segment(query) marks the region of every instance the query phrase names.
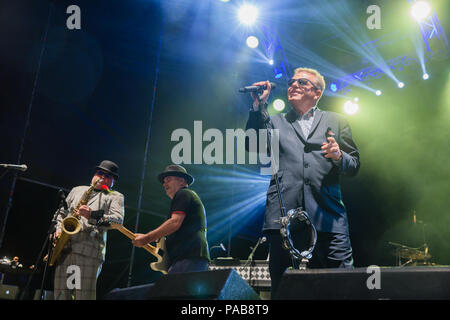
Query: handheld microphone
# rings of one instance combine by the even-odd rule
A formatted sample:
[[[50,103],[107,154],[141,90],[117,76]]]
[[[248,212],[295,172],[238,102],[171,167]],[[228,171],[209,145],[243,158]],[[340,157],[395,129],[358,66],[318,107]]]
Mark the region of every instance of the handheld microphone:
[[[332,132],[332,128],[330,127],[328,127],[326,131],[326,138],[331,137],[335,138],[335,134]]]
[[[12,169],[16,170],[25,171],[27,170],[27,166],[23,164],[23,165],[6,164],[0,164],[0,167],[3,167],[8,169]]]
[[[255,92],[261,92],[267,89],[267,85],[262,85],[260,86],[248,86],[240,88],[239,91],[240,93]],[[276,84],[271,82],[270,81],[271,90],[275,89],[276,88]]]

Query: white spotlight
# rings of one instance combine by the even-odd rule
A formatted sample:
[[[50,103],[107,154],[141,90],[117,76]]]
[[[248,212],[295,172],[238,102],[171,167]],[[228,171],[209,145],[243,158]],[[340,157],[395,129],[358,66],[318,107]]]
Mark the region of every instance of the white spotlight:
[[[270,65],[273,65],[274,64],[274,60],[272,59],[270,59],[269,62]]]
[[[420,21],[428,17],[431,11],[431,5],[426,1],[416,1],[411,7],[410,13],[413,18],[418,21]]]
[[[398,86],[399,88],[403,88],[404,87],[404,83],[402,82],[398,82]]]
[[[354,99],[355,102],[358,102],[359,100],[358,96],[357,98],[356,96]]]
[[[239,8],[239,10],[238,14],[240,22],[246,25],[251,25],[256,21],[258,14],[258,10],[255,6],[251,5],[243,5],[243,6]]]
[[[254,48],[258,47],[259,43],[259,41],[257,37],[253,36],[249,36],[246,41],[247,46],[251,48]]]
[[[382,94],[381,90],[376,90],[375,94],[378,96],[380,96]]]
[[[280,99],[276,99],[275,101],[274,99],[273,106],[275,110],[280,111],[284,110],[285,106],[285,102],[284,101]]]
[[[347,101],[344,105],[344,111],[348,114],[352,115],[359,111],[359,105],[356,103],[351,102],[353,101]]]
[[[429,75],[426,73],[423,74],[423,79],[425,80],[429,79]]]

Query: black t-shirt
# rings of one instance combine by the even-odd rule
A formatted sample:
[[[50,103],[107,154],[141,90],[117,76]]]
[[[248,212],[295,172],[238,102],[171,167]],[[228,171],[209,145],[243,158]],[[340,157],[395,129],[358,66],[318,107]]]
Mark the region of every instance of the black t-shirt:
[[[180,228],[172,234],[166,237],[166,246],[170,260],[170,264],[173,264],[175,261],[187,258],[202,258],[210,260],[207,240],[206,237],[206,230],[207,226],[205,209],[198,195],[193,191],[186,188],[181,188],[175,195],[172,200],[170,211],[168,216],[168,220],[174,212],[181,212],[185,213],[185,217]]]

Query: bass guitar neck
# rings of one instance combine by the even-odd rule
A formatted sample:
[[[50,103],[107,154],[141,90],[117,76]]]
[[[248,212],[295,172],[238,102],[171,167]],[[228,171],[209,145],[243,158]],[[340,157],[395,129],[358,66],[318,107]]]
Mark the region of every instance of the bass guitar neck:
[[[167,274],[167,263],[168,257],[164,246],[164,242],[163,238],[158,242],[158,246],[156,247],[150,244],[147,244],[141,247],[157,258],[157,262],[151,263],[150,265],[153,270],[161,272],[164,274]],[[121,224],[118,224],[114,222],[108,222],[113,229],[117,230],[132,240],[136,239],[136,235]],[[160,251],[164,254],[161,256]]]

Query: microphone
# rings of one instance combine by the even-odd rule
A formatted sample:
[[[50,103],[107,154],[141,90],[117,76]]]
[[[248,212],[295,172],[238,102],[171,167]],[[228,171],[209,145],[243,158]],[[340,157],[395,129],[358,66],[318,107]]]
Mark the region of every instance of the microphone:
[[[266,237],[262,237],[260,240],[260,244],[264,243],[267,239]]]
[[[326,138],[331,137],[335,138],[335,134],[332,132],[332,128],[330,127],[328,127],[326,131]]]
[[[222,244],[224,243],[220,243],[220,248],[224,251],[226,252],[226,249],[224,245]]]
[[[8,169],[12,169],[16,170],[25,171],[27,170],[27,166],[23,164],[23,165],[6,164],[0,164],[0,167],[3,167]]]
[[[255,92],[261,92],[267,89],[267,85],[262,85],[260,86],[248,86],[240,88],[239,91],[240,93]],[[271,82],[270,81],[270,85],[272,90],[276,88],[276,84]]]

